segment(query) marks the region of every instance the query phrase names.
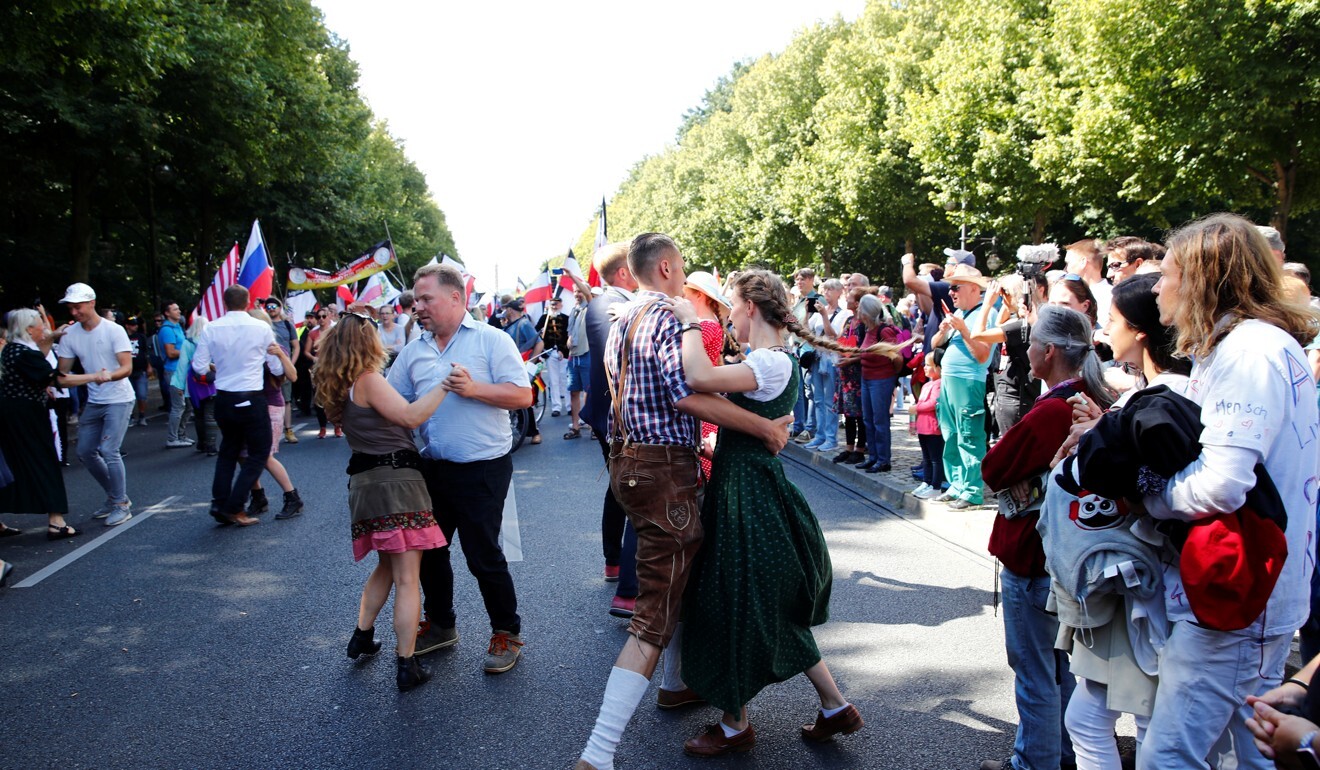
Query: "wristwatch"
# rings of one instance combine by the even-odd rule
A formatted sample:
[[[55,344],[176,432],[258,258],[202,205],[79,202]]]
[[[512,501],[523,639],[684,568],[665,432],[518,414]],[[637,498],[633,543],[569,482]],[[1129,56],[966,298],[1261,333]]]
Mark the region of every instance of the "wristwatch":
[[[702,331],[701,326],[699,322],[693,322],[684,325],[679,333],[683,333],[690,330]]]
[[[1313,742],[1317,734],[1317,731],[1312,731],[1302,738],[1295,753],[1299,765],[1306,770],[1320,770],[1320,761],[1313,746]]]

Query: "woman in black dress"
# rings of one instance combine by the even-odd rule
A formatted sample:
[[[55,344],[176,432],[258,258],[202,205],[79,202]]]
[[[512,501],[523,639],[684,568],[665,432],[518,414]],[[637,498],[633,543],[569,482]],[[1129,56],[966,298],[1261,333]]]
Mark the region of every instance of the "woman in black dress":
[[[53,540],[68,538],[80,533],[64,521],[68,504],[56,448],[56,439],[48,405],[49,387],[73,387],[93,382],[107,382],[109,375],[105,370],[90,374],[59,374],[46,358],[55,339],[42,315],[33,309],[21,309],[8,313],[9,342],[0,352],[0,448],[14,475],[14,482],[0,489],[0,510],[10,513],[44,514],[48,516],[47,538]]]

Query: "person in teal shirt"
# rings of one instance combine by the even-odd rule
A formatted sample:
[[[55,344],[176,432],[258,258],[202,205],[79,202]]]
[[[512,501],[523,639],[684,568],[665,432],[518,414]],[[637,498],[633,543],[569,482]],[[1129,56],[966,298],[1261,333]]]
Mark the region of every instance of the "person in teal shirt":
[[[959,510],[981,505],[984,501],[980,459],[988,452],[985,415],[987,373],[992,349],[991,345],[971,338],[969,327],[977,328],[987,281],[976,267],[959,263],[946,274],[943,279],[948,283],[955,310],[945,316],[932,342],[933,347],[947,346],[943,359],[941,391],[937,403],[937,414],[945,444],[943,460],[950,490],[936,500],[948,503],[951,509]]]

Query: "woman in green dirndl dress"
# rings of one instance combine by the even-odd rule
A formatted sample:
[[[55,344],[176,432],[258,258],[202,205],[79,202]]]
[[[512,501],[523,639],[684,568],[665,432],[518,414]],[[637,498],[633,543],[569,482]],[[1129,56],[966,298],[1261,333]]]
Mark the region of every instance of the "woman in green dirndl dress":
[[[844,699],[820,654],[810,627],[826,622],[833,572],[823,533],[803,494],[784,476],[781,461],[754,438],[725,428],[721,431],[701,515],[705,538],[691,575],[683,606],[682,675],[686,685],[724,712],[722,720],[685,743],[687,753],[708,756],[749,750],[756,734],[747,719],[745,704],[766,686],[805,673],[820,697],[821,707],[814,722],[801,726],[804,739],[821,741],[860,729],[864,723],[856,708]],[[799,364],[783,347],[785,328],[809,340],[813,346],[848,351],[827,340],[817,340],[799,326],[791,314],[783,282],[772,273],[758,270],[745,272],[734,282],[731,319],[737,339],[752,348],[744,363],[711,367],[696,333],[684,338],[683,361],[687,383],[696,391],[728,393],[738,406],[770,419],[790,414],[798,392]],[[685,324],[698,320],[689,302],[673,301],[673,313]]]

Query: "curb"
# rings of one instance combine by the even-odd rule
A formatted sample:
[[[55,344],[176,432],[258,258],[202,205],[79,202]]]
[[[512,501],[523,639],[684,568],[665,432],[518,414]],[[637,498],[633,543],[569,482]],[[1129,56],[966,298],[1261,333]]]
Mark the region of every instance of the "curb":
[[[831,478],[884,504],[897,512],[921,518],[926,518],[946,510],[938,504],[913,497],[910,492],[918,483],[901,484],[899,474],[907,472],[907,458],[895,456],[893,461],[902,469],[880,474],[869,474],[856,470],[851,466],[833,463],[833,454],[826,454],[806,449],[791,441],[783,450],[783,454],[800,464],[809,466],[815,471]]]

